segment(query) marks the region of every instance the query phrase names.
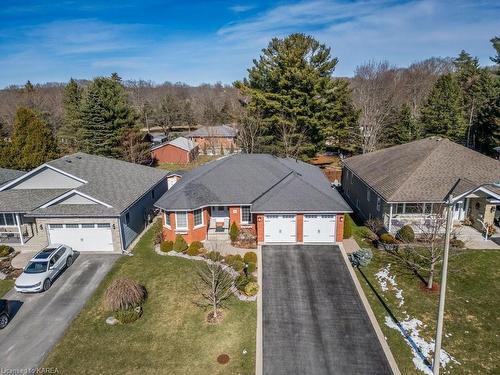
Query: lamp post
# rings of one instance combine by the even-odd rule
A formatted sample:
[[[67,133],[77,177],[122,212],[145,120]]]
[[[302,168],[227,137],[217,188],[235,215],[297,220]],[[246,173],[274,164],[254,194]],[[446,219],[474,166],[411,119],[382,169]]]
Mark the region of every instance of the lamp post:
[[[447,215],[445,239],[443,259],[443,264],[441,274],[441,280],[439,302],[437,323],[435,345],[434,351],[433,372],[434,375],[438,375],[440,368],[440,356],[442,341],[442,337],[444,321],[444,313],[446,289],[449,248],[450,239],[452,222],[453,222],[453,213],[452,209],[454,204],[452,195],[450,195],[447,204]]]

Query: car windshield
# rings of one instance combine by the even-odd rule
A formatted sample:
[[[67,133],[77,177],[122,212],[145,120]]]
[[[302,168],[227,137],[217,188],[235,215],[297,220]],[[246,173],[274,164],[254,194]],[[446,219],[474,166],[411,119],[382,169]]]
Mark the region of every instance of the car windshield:
[[[30,262],[26,267],[24,271],[25,273],[32,274],[45,272],[47,269],[47,262],[41,262],[38,261],[34,262]]]

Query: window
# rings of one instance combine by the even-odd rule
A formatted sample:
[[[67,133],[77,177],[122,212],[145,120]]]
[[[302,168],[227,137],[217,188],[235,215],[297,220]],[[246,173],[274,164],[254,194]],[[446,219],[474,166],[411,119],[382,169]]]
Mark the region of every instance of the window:
[[[419,203],[406,203],[405,206],[405,213],[408,214],[422,214],[423,212],[423,204]]]
[[[6,213],[4,214],[0,214],[0,226],[15,226],[16,224],[14,214],[10,213]]]
[[[65,227],[69,229],[70,228],[79,228],[79,224],[66,224]]]
[[[367,188],[367,193],[366,198],[369,203],[370,201],[370,190],[371,189]]]
[[[52,229],[59,229],[63,228],[63,225],[61,224],[49,224],[49,228]]]
[[[181,212],[176,212],[176,229],[187,229],[187,213],[184,211],[179,211]]]
[[[203,220],[202,209],[196,209],[198,210],[194,210],[194,225],[195,227],[203,225]]]
[[[397,203],[396,206],[396,214],[403,214],[404,212],[404,203]]]
[[[95,224],[91,223],[85,223],[80,225],[82,225],[82,228],[94,228],[95,226]]]
[[[165,226],[169,228],[171,227],[170,212],[166,212],[164,213],[165,219]]]
[[[97,228],[110,228],[111,226],[111,224],[109,223],[98,223],[97,226]]]
[[[251,219],[250,206],[243,206],[240,208],[241,212],[241,223],[243,223],[247,224],[251,222]]]
[[[381,198],[379,197],[377,197],[377,202],[376,207],[377,211],[380,211],[381,205]]]

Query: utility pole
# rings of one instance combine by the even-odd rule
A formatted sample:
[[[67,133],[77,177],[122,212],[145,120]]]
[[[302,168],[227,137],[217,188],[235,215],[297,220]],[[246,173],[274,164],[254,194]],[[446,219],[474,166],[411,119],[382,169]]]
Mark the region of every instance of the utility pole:
[[[449,251],[449,247],[451,231],[453,219],[453,196],[450,194],[447,204],[447,217],[445,239],[443,261],[442,269],[438,312],[436,333],[434,353],[433,370],[433,375],[439,375],[440,365],[440,358],[441,350],[444,319],[444,312],[447,278],[447,274]]]

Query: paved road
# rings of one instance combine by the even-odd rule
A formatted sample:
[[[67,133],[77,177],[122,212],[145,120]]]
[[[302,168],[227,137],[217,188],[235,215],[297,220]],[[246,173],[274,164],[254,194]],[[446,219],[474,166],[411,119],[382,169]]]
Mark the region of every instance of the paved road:
[[[32,369],[40,365],[43,360],[91,295],[119,256],[106,254],[80,254],[71,267],[63,272],[47,292],[34,294],[23,294],[10,290],[4,298],[9,299],[11,307],[20,308],[7,327],[0,331],[0,373],[8,373],[3,369]]]
[[[343,375],[392,374],[389,364],[360,298],[338,247],[331,245],[266,245],[262,247],[263,263],[263,371],[265,375],[291,374],[312,374],[317,375],[336,374]]]

